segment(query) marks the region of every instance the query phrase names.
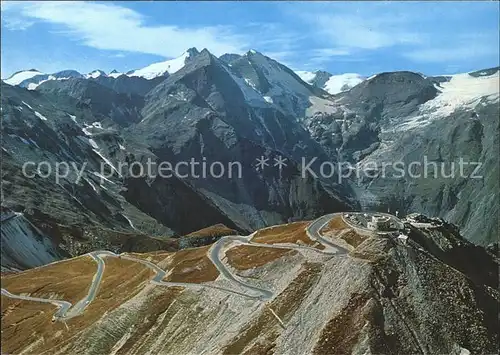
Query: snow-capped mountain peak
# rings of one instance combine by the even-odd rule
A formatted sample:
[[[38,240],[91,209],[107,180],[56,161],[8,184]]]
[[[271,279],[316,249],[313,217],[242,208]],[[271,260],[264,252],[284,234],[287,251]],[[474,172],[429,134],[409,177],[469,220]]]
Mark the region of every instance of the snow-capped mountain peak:
[[[85,75],[85,78],[97,78],[101,76],[107,76],[107,75],[104,71],[100,70],[95,70]]]
[[[42,75],[44,74],[35,69],[29,69],[31,70],[20,71],[15,73],[7,79],[3,81],[10,85],[19,85],[20,83],[37,75]]]
[[[296,71],[296,74],[304,81],[310,84],[312,84],[317,75],[317,73],[316,72],[302,71]]]
[[[123,73],[119,72],[116,70],[112,70],[108,75],[108,77],[116,78],[122,75],[126,75]]]
[[[149,80],[167,74],[172,74],[176,72],[186,65],[186,61],[199,53],[196,48],[190,48],[179,57],[161,62],[154,63],[141,69],[135,70],[126,74],[129,76],[133,76],[142,77]]]

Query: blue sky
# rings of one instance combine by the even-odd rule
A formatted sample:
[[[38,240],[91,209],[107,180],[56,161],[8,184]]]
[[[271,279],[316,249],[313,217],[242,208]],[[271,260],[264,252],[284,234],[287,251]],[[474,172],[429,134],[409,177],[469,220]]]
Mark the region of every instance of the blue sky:
[[[325,70],[335,74],[353,72],[368,75],[384,71],[409,70],[435,75],[470,71],[499,65],[499,5],[496,1],[476,2],[202,2],[155,2],[151,1],[131,2],[9,2],[2,2],[1,61],[1,75],[4,79],[19,70],[34,68],[47,73],[68,69],[75,69],[83,73],[96,69],[127,71],[169,58],[177,57],[189,47],[206,48],[217,55],[229,52],[240,53],[255,49],[297,70]]]

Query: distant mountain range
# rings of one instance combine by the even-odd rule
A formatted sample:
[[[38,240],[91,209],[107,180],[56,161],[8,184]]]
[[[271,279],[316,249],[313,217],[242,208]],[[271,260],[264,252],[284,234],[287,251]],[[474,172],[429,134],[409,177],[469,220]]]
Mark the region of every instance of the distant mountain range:
[[[475,243],[485,245],[495,241],[498,234],[498,123],[498,68],[450,76],[430,77],[407,71],[381,73],[365,79],[353,73],[337,76],[322,72],[296,72],[257,51],[216,57],[206,50],[190,49],[180,57],[126,73],[94,71],[84,75],[71,69],[46,75],[33,69],[19,72],[2,82],[2,148],[3,174],[2,207],[7,211],[18,211],[39,230],[26,237],[52,241],[51,255],[76,254],[102,244],[121,250],[149,250],[162,237],[181,235],[218,223],[241,232],[249,232],[269,225],[313,218],[328,212],[351,210],[397,211],[401,214],[418,212],[441,217],[458,225],[464,236]],[[431,179],[402,177],[356,176],[340,180],[338,170],[327,176],[320,174],[320,162],[347,163],[354,167],[372,161],[379,167],[386,162],[400,161],[407,164],[425,157],[434,162],[481,162],[483,178],[478,180],[460,177]],[[225,164],[236,161],[242,164],[244,173],[241,179],[180,177],[167,178],[137,177],[117,171],[120,164],[144,163],[149,158],[156,162],[168,161],[174,164],[194,158]],[[20,174],[25,162],[75,162],[82,171],[81,180],[73,170],[61,182],[43,178],[43,171],[34,172],[33,179]],[[288,162],[284,169],[255,169],[258,157],[267,157],[270,163],[281,157]],[[302,160],[317,158],[310,168],[318,174],[302,177]],[[100,174],[100,163],[108,164],[110,174],[104,180]]]
[[[106,73],[101,70],[95,70],[87,74],[82,74],[74,70],[67,70],[55,73],[47,74],[42,73],[35,69],[16,72],[4,81],[9,84],[23,87],[33,90],[42,83],[49,80],[64,80],[72,78],[78,78],[95,79],[99,77],[107,77],[116,78],[123,75],[131,77],[141,77],[149,80],[170,75],[178,71],[192,58],[200,54],[196,48],[190,48],[179,57],[174,59],[161,62],[154,63],[143,68],[129,71],[125,73],[121,73],[116,70]],[[304,81],[316,87],[323,89],[331,94],[336,94],[343,91],[346,91],[366,79],[358,74],[350,73],[338,75],[333,75],[324,71],[309,72],[305,71],[297,71],[296,74]],[[218,58],[229,63],[229,62],[242,56],[235,54],[226,54]]]

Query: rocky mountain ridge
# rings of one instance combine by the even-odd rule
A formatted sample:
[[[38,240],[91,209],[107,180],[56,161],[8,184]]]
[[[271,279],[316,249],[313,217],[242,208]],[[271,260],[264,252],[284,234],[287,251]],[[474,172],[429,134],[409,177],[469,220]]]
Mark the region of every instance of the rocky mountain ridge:
[[[255,51],[242,55],[227,55],[217,58],[208,51],[190,51],[183,65],[152,79],[138,76],[93,75],[41,82],[32,90],[2,82],[2,207],[31,216],[43,216],[50,221],[50,231],[65,225],[66,230],[111,229],[146,236],[165,237],[187,234],[195,230],[220,223],[240,232],[249,232],[268,225],[313,218],[328,212],[355,209],[399,211],[402,215],[413,212],[425,212],[455,222],[471,241],[485,246],[496,239],[498,183],[498,162],[492,152],[498,145],[498,68],[457,76],[432,78],[409,72],[383,73],[363,81],[349,90],[333,96],[322,89],[308,84],[289,68]],[[373,160],[379,165],[396,157],[408,163],[425,155],[435,162],[468,159],[484,163],[484,179],[422,179],[367,177],[340,179],[338,170],[326,178],[319,173],[321,162],[358,164]],[[118,167],[125,164],[167,161],[174,164],[192,159],[221,162],[225,166],[234,161],[240,162],[244,173],[241,179],[180,177],[160,178],[156,167],[153,178],[144,173],[132,178],[130,170],[118,171]],[[74,163],[75,167],[60,181],[44,178],[45,172],[34,169],[41,161]],[[286,159],[287,167],[256,169],[256,158],[267,157],[270,164],[280,157]],[[303,174],[302,158],[318,160],[311,167],[318,175]],[[28,172],[33,178],[21,174],[25,162],[33,162]],[[60,242],[49,231],[47,238]]]

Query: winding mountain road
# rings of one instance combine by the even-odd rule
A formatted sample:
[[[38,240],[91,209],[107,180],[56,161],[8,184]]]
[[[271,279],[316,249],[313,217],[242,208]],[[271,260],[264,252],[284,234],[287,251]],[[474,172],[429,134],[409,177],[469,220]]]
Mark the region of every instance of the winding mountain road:
[[[337,216],[342,215],[342,213],[333,213],[321,217],[312,222],[306,229],[307,234],[310,239],[315,240],[324,246],[326,251],[332,254],[348,254],[349,250],[339,246],[338,245],[323,237],[320,232],[330,221],[332,219]]]
[[[312,250],[319,253],[334,255],[348,254],[348,250],[337,245],[322,236],[320,231],[331,219],[341,213],[335,213],[320,217],[306,227],[306,232],[309,237],[323,245],[326,249],[322,250],[311,247],[285,244],[266,244],[250,241],[254,234],[247,236],[228,236],[220,238],[209,250],[208,257],[217,269],[222,277],[242,287],[247,292],[243,292],[210,284],[203,284],[163,281],[168,272],[162,269],[150,261],[126,255],[118,255],[110,251],[95,251],[87,254],[97,263],[97,269],[90,286],[87,295],[73,306],[70,302],[64,301],[12,294],[5,289],[1,288],[1,294],[10,298],[48,303],[55,305],[59,308],[54,315],[54,320],[67,320],[83,313],[85,309],[95,298],[104,273],[105,265],[103,257],[115,257],[140,263],[153,270],[157,274],[150,281],[154,285],[172,287],[177,286],[197,289],[210,288],[239,295],[248,298],[264,301],[271,299],[275,296],[272,291],[252,285],[243,281],[236,275],[222,262],[221,253],[225,244],[229,242],[229,249],[235,245],[245,245],[268,248],[298,250]]]
[[[95,251],[88,254],[93,260],[97,262],[97,270],[94,276],[91,284],[88,291],[87,296],[78,302],[71,308],[61,315],[63,316],[55,318],[62,318],[69,319],[82,313],[89,304],[95,299],[99,286],[101,282],[105,266],[104,260],[97,255]]]
[[[267,300],[273,297],[273,292],[265,289],[254,286],[242,281],[227,268],[221,260],[220,255],[221,250],[226,241],[237,241],[243,244],[249,244],[246,238],[237,236],[228,236],[219,239],[209,250],[209,258],[222,276],[231,281],[238,284],[253,293],[257,292],[258,296],[257,297],[262,300]]]
[[[2,288],[0,294],[10,298],[30,301],[34,301],[39,302],[52,304],[58,307],[58,309],[54,315],[55,318],[64,318],[68,311],[72,306],[70,302],[59,300],[48,299],[28,296],[20,295],[15,295],[10,293],[6,289]]]

